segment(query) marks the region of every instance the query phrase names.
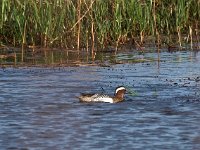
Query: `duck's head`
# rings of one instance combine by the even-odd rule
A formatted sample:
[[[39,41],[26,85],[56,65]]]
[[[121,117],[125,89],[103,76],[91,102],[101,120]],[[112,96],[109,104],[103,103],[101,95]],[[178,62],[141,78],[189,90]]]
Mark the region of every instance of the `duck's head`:
[[[120,86],[116,88],[115,93],[115,98],[116,98],[122,101],[124,97],[124,95],[126,92],[126,88],[122,86]]]

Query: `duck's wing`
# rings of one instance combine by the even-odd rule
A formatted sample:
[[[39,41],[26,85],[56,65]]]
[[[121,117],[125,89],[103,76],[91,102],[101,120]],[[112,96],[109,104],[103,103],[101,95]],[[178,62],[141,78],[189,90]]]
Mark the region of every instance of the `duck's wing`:
[[[93,98],[92,97],[97,94],[87,94],[83,93],[78,97],[81,102],[91,102]]]
[[[96,102],[102,102],[113,103],[113,98],[107,95],[101,94],[96,94],[92,96],[93,101]]]
[[[81,96],[87,97],[91,97],[96,94],[83,93],[81,93]]]

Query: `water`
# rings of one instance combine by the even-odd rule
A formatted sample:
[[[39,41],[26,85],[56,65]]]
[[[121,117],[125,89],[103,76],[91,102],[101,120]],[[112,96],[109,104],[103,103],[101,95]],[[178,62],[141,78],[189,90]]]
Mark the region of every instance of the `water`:
[[[199,97],[200,93],[200,53],[196,52],[183,52],[172,53],[164,52],[160,54],[160,61],[156,61],[159,56],[155,53],[147,53],[140,55],[134,55],[130,53],[120,53],[115,59],[122,64],[111,64],[110,67],[93,66],[44,68],[40,67],[32,67],[8,68],[0,70],[0,149],[23,150],[31,150],[52,149],[56,150],[65,149],[139,149],[143,150],[146,149],[199,149],[200,145],[200,101]],[[101,103],[79,103],[77,97],[83,92],[91,92],[104,93],[112,95],[116,86],[124,85],[128,88],[128,92],[125,97],[125,102],[115,104]],[[143,61],[136,63],[133,61],[136,57]]]

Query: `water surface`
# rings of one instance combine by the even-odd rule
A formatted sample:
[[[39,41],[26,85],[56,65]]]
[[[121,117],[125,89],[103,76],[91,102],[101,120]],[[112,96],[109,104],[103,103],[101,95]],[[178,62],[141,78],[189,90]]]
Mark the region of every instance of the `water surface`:
[[[56,150],[65,149],[149,149],[199,149],[200,145],[200,101],[199,97],[200,93],[200,53],[194,52],[183,51],[171,53],[165,52],[159,54],[155,53],[136,54],[130,53],[119,53],[114,60],[120,64],[115,64],[104,61],[109,65],[103,66],[60,67],[34,67],[6,68],[0,70],[0,145],[1,149],[52,149]],[[113,95],[115,87],[121,85],[128,87],[128,92],[125,97],[125,102],[115,104],[101,103],[79,103],[77,97],[83,92],[92,92],[103,93]],[[136,58],[141,62],[134,61]],[[160,61],[157,61],[159,56]]]

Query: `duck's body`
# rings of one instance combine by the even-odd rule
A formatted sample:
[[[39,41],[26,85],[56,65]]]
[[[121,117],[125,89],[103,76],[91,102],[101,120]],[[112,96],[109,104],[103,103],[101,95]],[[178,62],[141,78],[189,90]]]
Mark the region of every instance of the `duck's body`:
[[[113,98],[107,95],[99,94],[83,94],[79,97],[80,101],[87,102],[104,102],[113,103],[114,102]]]
[[[101,94],[82,94],[79,98],[80,101],[83,102],[100,102],[115,103],[120,102],[124,100],[124,96],[126,89],[123,87],[121,86],[116,88],[114,97],[111,97],[107,95]]]

